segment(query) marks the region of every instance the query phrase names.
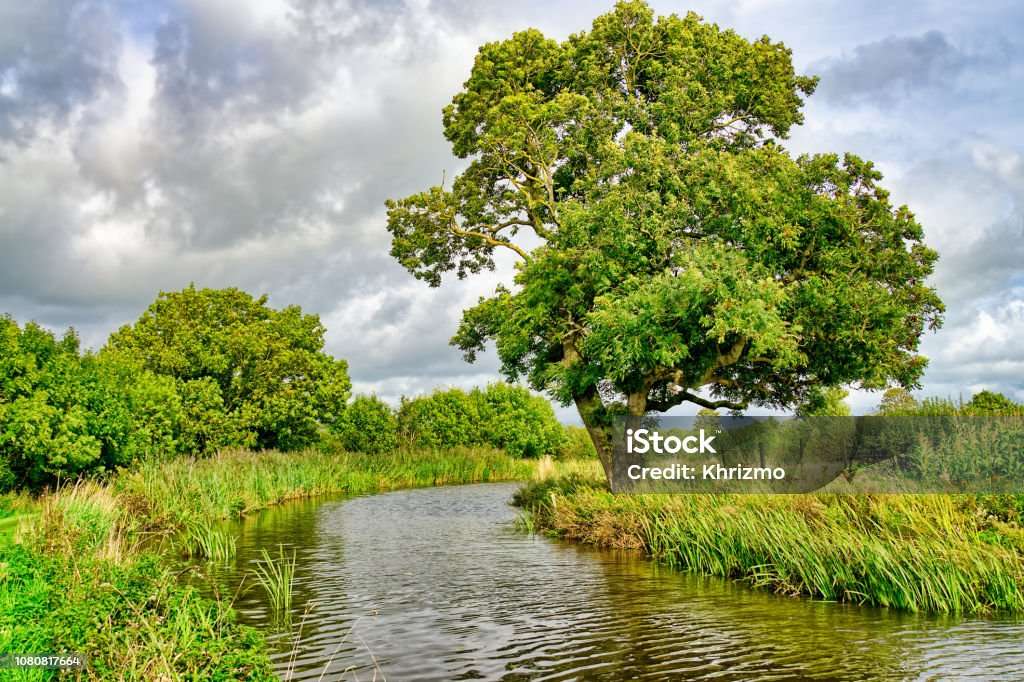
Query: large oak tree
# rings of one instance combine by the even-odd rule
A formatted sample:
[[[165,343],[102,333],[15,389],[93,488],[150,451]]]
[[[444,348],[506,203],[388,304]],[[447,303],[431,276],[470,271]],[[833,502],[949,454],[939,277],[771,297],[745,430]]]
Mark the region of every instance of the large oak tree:
[[[927,361],[916,353],[922,331],[939,326],[943,304],[925,282],[937,255],[922,243],[922,229],[907,207],[893,207],[872,164],[853,155],[791,156],[779,142],[802,120],[802,99],[813,92],[817,79],[795,73],[789,49],[765,37],[752,42],[693,15],[656,17],[644,2],[621,2],[585,31],[560,43],[530,29],[480,48],[470,78],[443,113],[445,136],[469,165],[451,184],[387,203],[393,255],[415,276],[437,287],[446,271],[462,277],[493,267],[496,252],[508,249],[518,260],[514,283],[466,311],[453,341],[471,362],[488,341],[495,341],[505,374],[577,406],[609,475],[613,471],[610,425],[613,414],[644,415],[688,402],[707,408],[743,409],[752,404],[782,407],[804,404],[830,386],[916,386]]]

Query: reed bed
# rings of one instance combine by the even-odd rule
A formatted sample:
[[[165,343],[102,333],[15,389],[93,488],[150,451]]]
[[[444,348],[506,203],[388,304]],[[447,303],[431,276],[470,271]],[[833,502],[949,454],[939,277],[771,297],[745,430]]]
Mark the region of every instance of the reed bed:
[[[530,516],[528,527],[578,541],[605,546],[636,548],[676,568],[739,580],[781,593],[913,611],[948,613],[981,613],[999,610],[1024,612],[1024,539],[1018,519],[1001,518],[987,507],[1000,500],[950,495],[613,495],[594,479],[572,476],[528,485],[516,498]]]
[[[174,460],[166,463],[147,464],[117,477],[109,487],[127,509],[144,522],[151,534],[178,532],[197,522],[206,523],[240,517],[290,500],[334,493],[357,495],[396,489],[480,482],[530,479],[538,467],[535,461],[514,459],[500,451],[487,448],[458,448],[444,451],[404,451],[373,455],[313,450],[291,453],[271,451],[258,453],[243,450],[225,451],[211,458]]]

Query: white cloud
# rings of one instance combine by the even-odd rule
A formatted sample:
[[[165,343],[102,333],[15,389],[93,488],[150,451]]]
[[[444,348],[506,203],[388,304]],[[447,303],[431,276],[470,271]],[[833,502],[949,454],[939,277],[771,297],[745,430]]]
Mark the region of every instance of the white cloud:
[[[422,189],[461,168],[441,133],[440,112],[467,76],[478,45],[533,24],[557,38],[583,28],[604,7],[585,2],[461,3],[452,1],[200,0],[134,5],[69,0],[46,3],[8,3],[0,9],[0,310],[60,327],[74,324],[94,346],[114,327],[135,318],[158,291],[195,283],[270,292],[274,304],[297,303],[324,316],[331,351],[349,360],[357,388],[391,398],[441,385],[469,386],[497,376],[493,354],[471,367],[447,344],[462,309],[510,273],[506,264],[498,273],[432,290],[412,278],[389,257],[382,202]],[[935,281],[951,310],[945,330],[924,340],[932,359],[925,391],[990,385],[1021,393],[1020,293],[1024,252],[1022,126],[1013,103],[1024,83],[1024,63],[1012,47],[1020,8],[951,6],[938,2],[854,4],[793,2],[664,2],[654,3],[659,11],[695,10],[752,38],[766,33],[792,46],[796,62],[827,77],[789,145],[794,151],[853,151],[878,162],[896,201],[914,209],[941,256]]]

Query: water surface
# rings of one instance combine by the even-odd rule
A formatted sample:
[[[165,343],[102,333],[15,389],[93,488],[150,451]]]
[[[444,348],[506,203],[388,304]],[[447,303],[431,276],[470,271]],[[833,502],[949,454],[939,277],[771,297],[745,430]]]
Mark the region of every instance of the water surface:
[[[272,509],[237,524],[238,556],[231,566],[217,571],[215,581],[221,593],[239,593],[235,605],[241,620],[268,631],[278,672],[293,679],[388,680],[569,680],[670,679],[674,680],[863,679],[902,680],[1019,678],[1024,675],[1024,620],[930,617],[784,597],[751,590],[741,584],[678,573],[633,553],[600,550],[519,534],[511,526],[517,512],[507,504],[517,484],[486,484],[396,492],[352,499],[303,501]],[[261,590],[247,574],[265,546],[276,555],[278,543],[297,553],[297,567],[292,628],[276,626]]]

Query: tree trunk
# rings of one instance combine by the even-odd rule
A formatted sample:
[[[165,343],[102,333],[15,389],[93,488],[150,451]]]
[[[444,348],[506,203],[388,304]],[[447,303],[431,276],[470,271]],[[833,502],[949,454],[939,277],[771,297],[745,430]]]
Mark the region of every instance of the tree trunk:
[[[585,394],[576,396],[575,401],[578,411],[591,439],[600,460],[610,488],[618,493],[626,481],[625,470],[629,462],[624,451],[625,439],[621,437],[617,443],[613,436],[614,425],[605,410],[596,389]],[[627,413],[624,428],[639,428],[643,417],[646,413],[647,393],[643,392],[630,394],[627,399]]]
[[[618,451],[613,452],[613,463],[614,483],[612,487],[613,492],[628,492],[634,485],[627,475],[627,470],[630,464],[638,463],[637,457],[626,452],[626,445],[625,432],[629,430],[637,430],[643,426],[642,421],[647,411],[647,404],[648,394],[646,388],[640,391],[628,394],[627,399],[627,413],[623,427],[624,432],[620,442],[616,444]]]
[[[607,421],[601,400],[595,388],[586,394],[575,396],[574,400],[581,418],[587,430],[598,456],[609,484],[611,486],[612,477],[613,447],[612,443],[611,426]]]

